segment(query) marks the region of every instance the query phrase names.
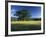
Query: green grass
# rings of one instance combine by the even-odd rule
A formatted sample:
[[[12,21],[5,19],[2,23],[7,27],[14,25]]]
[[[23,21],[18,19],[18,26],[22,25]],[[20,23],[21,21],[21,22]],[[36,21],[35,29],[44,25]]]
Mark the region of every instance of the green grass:
[[[37,21],[31,20],[33,21],[11,21],[11,31],[20,31],[31,30],[40,30],[41,28],[41,21]]]
[[[29,25],[27,24],[36,25],[40,25],[41,23],[41,21],[12,21],[11,24],[20,24]]]
[[[27,24],[29,25],[17,24],[12,24],[11,27],[11,31],[21,31],[32,30],[40,30],[41,29],[41,25],[33,25],[29,24],[31,25]]]

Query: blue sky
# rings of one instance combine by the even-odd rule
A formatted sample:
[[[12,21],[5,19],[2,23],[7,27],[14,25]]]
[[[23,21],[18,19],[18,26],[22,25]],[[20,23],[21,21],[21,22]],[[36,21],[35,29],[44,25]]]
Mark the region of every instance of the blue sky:
[[[30,18],[40,18],[41,16],[41,7],[37,6],[21,6],[15,5],[11,5],[11,17],[18,17],[13,15],[17,12],[15,11],[17,11],[25,9],[29,11],[31,13],[29,14],[33,16]]]

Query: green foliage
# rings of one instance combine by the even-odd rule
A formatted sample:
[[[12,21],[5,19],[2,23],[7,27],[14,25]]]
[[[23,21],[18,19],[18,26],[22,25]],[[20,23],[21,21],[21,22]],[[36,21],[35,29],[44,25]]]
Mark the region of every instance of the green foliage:
[[[16,21],[16,18],[11,17],[11,21]]]
[[[29,20],[30,16],[28,11],[26,10],[21,10],[16,12],[16,16],[20,16],[16,19],[21,20]]]

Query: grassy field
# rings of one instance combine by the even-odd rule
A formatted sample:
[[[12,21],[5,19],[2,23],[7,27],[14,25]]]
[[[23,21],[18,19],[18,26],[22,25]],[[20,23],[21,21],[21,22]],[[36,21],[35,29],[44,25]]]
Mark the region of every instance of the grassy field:
[[[40,25],[41,23],[41,21],[12,21],[11,24],[22,24],[29,25],[27,24],[34,25]]]
[[[40,30],[41,28],[41,21],[12,21],[11,24],[11,31],[20,31],[31,30]]]

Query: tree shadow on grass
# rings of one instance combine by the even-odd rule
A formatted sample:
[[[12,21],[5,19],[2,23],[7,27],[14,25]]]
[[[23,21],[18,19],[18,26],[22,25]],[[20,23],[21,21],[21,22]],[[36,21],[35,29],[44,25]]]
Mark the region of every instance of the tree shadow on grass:
[[[21,25],[17,24],[11,24],[11,31],[21,31],[32,30],[40,30],[41,29],[41,25],[23,25],[19,24]]]

